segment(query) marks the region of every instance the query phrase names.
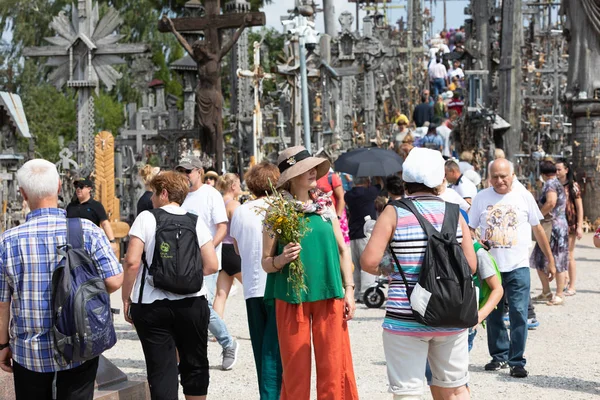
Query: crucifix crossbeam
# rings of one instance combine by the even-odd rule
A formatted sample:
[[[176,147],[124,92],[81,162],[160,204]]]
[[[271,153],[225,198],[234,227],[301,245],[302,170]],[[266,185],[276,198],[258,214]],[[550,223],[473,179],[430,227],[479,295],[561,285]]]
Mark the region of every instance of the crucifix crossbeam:
[[[172,19],[175,29],[180,32],[191,32],[202,31],[208,29],[234,29],[239,27],[246,21],[246,27],[263,26],[266,24],[266,18],[264,12],[252,12],[250,13],[238,14],[216,15],[209,18],[178,18]],[[171,31],[170,27],[160,21],[158,28],[160,32],[169,32]]]

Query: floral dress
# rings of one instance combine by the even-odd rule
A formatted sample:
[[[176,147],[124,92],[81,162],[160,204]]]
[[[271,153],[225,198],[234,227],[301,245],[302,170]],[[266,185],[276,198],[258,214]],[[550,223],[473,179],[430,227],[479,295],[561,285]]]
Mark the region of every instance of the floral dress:
[[[555,262],[557,272],[565,272],[568,268],[569,249],[568,244],[569,227],[566,217],[566,211],[567,199],[564,188],[557,178],[553,178],[546,181],[542,190],[542,195],[540,199],[540,205],[545,204],[548,192],[554,192],[558,195],[555,207],[550,213],[552,220],[552,231],[550,239],[550,245]],[[538,244],[536,244],[530,258],[531,267],[546,271],[547,269],[547,260],[540,248]]]
[[[569,228],[569,234],[575,234],[577,229],[577,221],[578,221],[576,208],[575,201],[581,198],[581,191],[577,182],[572,182],[573,187],[572,190],[573,196],[572,196],[569,188],[569,184],[563,185],[567,201],[566,202],[566,217],[568,222]]]

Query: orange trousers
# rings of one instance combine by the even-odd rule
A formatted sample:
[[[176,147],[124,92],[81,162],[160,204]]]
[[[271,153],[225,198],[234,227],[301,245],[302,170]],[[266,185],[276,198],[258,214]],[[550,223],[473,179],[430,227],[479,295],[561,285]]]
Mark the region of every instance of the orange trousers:
[[[317,377],[317,400],[350,400],[359,399],[354,372],[347,323],[344,319],[344,301],[340,299],[330,299],[315,302],[308,302],[298,305],[276,299],[276,317],[283,372],[281,395],[280,400],[310,400],[311,368],[311,331],[316,361]]]

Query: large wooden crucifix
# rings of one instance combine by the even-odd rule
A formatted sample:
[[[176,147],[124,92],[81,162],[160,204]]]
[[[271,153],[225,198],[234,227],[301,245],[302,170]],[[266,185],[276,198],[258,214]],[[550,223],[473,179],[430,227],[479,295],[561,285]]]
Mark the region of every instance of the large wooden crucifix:
[[[159,24],[159,32],[172,32],[184,48],[196,62],[198,66],[198,85],[196,91],[196,104],[197,110],[196,117],[200,131],[200,140],[204,151],[210,153],[215,159],[217,169],[220,173],[223,168],[223,152],[224,148],[222,122],[223,97],[221,91],[221,60],[230,50],[246,27],[266,25],[266,16],[263,12],[235,13],[224,15],[220,14],[220,0],[206,0],[204,3],[205,15],[199,18],[193,17],[170,19],[164,14]],[[198,32],[203,31],[205,40],[197,40],[191,44],[180,34]],[[223,44],[221,42],[221,30],[238,28],[231,40]]]

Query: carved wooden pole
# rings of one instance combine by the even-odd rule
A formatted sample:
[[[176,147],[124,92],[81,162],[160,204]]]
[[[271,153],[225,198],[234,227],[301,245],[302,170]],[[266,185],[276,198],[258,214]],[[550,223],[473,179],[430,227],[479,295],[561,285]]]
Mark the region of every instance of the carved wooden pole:
[[[115,197],[114,149],[114,137],[110,132],[102,131],[95,138],[95,199],[103,204],[113,231],[115,238],[120,239],[126,237],[129,231],[129,226],[127,223],[120,221],[120,203],[119,199]]]

